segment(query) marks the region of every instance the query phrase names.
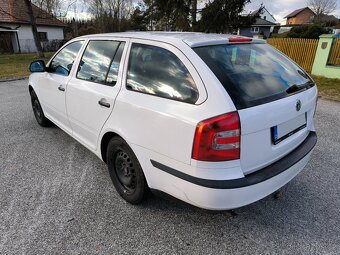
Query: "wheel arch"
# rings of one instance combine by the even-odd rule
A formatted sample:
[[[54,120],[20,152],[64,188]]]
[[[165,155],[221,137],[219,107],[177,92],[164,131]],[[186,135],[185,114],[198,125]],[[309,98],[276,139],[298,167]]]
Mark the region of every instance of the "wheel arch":
[[[31,84],[30,83],[28,87],[29,91],[30,95],[33,90],[34,92],[34,90]]]
[[[108,147],[109,143],[112,138],[117,137],[121,138],[129,147],[137,159],[142,169],[146,182],[149,188],[149,180],[148,176],[143,167],[142,163],[138,157],[137,154],[124,136],[118,132],[114,130],[106,130],[100,141],[100,145],[98,146],[100,149],[99,155],[103,161],[107,164],[107,157],[106,159]]]
[[[119,137],[126,141],[124,138],[117,133],[112,131],[108,131],[102,136],[100,144],[100,148],[102,160],[106,163],[107,163],[107,157],[106,159],[107,149],[108,145],[111,139],[115,137]]]

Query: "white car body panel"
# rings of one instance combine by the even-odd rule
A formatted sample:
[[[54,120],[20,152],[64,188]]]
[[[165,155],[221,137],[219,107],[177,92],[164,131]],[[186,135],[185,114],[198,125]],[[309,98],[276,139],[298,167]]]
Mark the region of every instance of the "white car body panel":
[[[303,93],[299,93],[283,99],[238,111],[240,118],[242,134],[241,139],[241,167],[244,173],[248,174],[264,167],[278,160],[293,150],[301,144],[310,132],[315,130],[313,122],[313,116],[317,97],[316,86],[308,90]],[[307,127],[299,131],[276,145],[272,144],[271,137],[271,132],[270,128],[274,126],[294,118],[303,113],[307,113]],[[298,99],[302,102],[302,107],[300,111],[296,111],[295,107]]]
[[[108,86],[102,85],[92,82],[79,79],[74,74],[68,84],[66,100],[67,110],[70,123],[72,127],[74,137],[84,143],[93,151],[97,149],[98,138],[104,124],[114,108],[115,100],[121,88],[124,61],[121,61],[119,68],[118,80],[114,86]],[[110,104],[109,108],[99,105],[100,100]],[[125,45],[122,57],[122,59],[125,59],[128,47]],[[119,38],[115,38],[115,40],[127,43],[126,39]],[[74,65],[79,66],[80,57]]]
[[[167,193],[184,201],[195,206],[211,210],[229,210],[247,205],[269,195],[283,186],[296,176],[305,166],[309,161],[311,152],[309,154],[296,164],[282,173],[272,178],[255,185],[233,189],[212,189],[193,184],[171,175],[158,170],[153,172],[153,178],[158,180],[156,185]]]
[[[285,184],[301,171],[308,161],[311,152],[293,166],[274,177],[254,185],[233,189],[218,189],[203,187],[189,182],[158,169],[150,162],[153,160],[192,177],[210,180],[236,180],[278,161],[299,146],[306,138],[310,131],[315,131],[313,118],[317,97],[317,90],[315,86],[308,90],[279,100],[238,111],[241,125],[241,159],[218,162],[205,162],[192,159],[192,149],[194,136],[197,124],[203,120],[226,113],[237,111],[233,102],[228,94],[214,74],[191,47],[208,45],[225,44],[230,36],[222,35],[205,35],[193,33],[119,33],[113,34],[94,35],[77,38],[73,40],[86,40],[75,61],[69,77],[48,73],[32,74],[28,84],[35,90],[47,118],[52,121],[102,159],[101,143],[105,134],[112,132],[122,137],[134,151],[141,165],[149,187],[153,189],[162,191],[196,206],[214,210],[235,208],[251,203],[264,197],[273,192]],[[199,97],[195,105],[128,90],[126,84],[129,54],[132,43],[148,44],[164,48],[172,52],[181,60],[192,76],[199,92]],[[88,40],[117,40],[126,42],[120,65],[117,84],[112,87],[77,79],[75,72]],[[303,112],[307,112],[307,127],[274,146],[271,141],[270,128],[295,117]],[[110,108],[101,107],[97,102],[103,98],[110,104]],[[296,112],[295,105],[298,98],[302,103],[301,111]],[[65,86],[65,93],[58,90],[60,85]],[[263,43],[261,39],[252,42]]]
[[[71,127],[67,115],[65,99],[65,92],[59,90],[59,87],[66,90],[67,84],[70,78],[56,74],[50,73],[45,73],[40,77],[39,86],[39,95],[41,99],[41,103],[43,107],[46,117],[50,119],[68,133],[72,133]]]

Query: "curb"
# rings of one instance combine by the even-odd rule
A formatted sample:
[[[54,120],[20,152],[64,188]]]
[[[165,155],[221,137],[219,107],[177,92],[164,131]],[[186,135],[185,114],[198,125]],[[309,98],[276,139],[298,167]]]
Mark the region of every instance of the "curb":
[[[26,77],[18,77],[9,79],[1,80],[0,79],[0,83],[3,82],[8,82],[20,80],[24,80],[28,78],[28,76],[24,76]]]

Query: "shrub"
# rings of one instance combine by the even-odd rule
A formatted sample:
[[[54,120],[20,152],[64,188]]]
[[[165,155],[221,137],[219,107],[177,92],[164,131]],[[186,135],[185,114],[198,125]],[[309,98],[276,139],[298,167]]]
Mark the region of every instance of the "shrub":
[[[58,50],[62,45],[66,43],[66,40],[60,40],[54,39],[56,40],[45,41],[47,42],[42,42],[42,47],[44,52],[54,52]]]
[[[318,39],[321,34],[323,34],[327,33],[325,29],[321,25],[315,24],[311,25],[305,26],[294,27],[287,33],[287,37],[290,38],[303,38]]]

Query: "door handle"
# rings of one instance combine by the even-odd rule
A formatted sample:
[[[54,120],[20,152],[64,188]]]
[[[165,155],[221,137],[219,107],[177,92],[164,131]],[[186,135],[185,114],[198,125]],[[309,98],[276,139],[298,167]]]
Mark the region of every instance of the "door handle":
[[[65,91],[65,88],[61,85],[59,85],[58,90],[63,91]]]
[[[98,100],[99,105],[109,108],[110,108],[110,103],[106,102],[104,98],[102,98],[99,102]]]

